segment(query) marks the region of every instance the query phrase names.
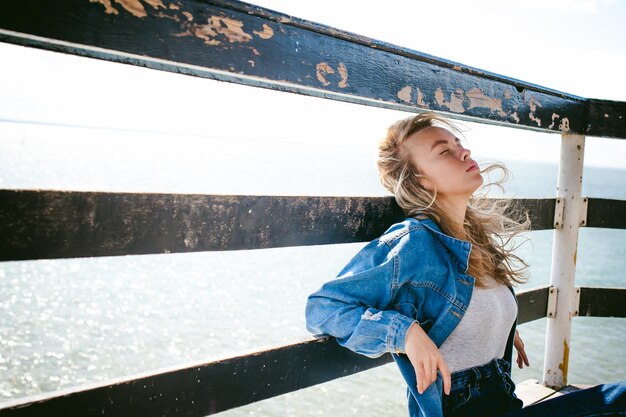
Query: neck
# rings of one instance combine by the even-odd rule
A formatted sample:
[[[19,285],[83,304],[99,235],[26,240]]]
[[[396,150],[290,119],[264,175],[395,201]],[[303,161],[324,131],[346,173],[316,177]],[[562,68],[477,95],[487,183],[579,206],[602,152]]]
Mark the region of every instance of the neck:
[[[450,220],[454,223],[452,225],[460,235],[458,237],[462,239],[465,237],[464,224],[465,216],[468,204],[469,204],[469,197],[459,197],[453,198],[441,196],[439,199],[439,203],[445,211]]]

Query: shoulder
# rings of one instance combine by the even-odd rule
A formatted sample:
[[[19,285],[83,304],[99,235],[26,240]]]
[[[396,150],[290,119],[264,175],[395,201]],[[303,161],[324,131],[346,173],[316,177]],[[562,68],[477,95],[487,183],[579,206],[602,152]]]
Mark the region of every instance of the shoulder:
[[[408,218],[403,221],[390,226],[378,240],[379,242],[384,244],[390,249],[395,248],[399,250],[408,247],[412,249],[427,247],[433,243],[433,238],[432,231],[425,222],[427,221],[412,218]]]

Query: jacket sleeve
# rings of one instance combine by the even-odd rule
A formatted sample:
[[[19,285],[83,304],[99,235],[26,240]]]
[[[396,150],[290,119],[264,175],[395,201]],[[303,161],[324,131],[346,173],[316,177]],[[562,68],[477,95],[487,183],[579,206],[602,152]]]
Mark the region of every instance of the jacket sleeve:
[[[392,301],[399,284],[399,264],[398,255],[382,242],[375,240],[360,251],[340,273],[336,279],[326,283],[308,298],[305,315],[308,330],[315,334],[324,334],[334,336],[339,344],[352,350],[357,353],[370,357],[378,357],[387,352],[404,353],[406,333],[415,320],[392,309]]]

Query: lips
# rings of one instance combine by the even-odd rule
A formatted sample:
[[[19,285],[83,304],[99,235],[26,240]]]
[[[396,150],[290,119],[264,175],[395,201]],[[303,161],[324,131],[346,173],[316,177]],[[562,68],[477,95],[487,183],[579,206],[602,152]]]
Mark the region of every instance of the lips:
[[[474,169],[478,169],[478,164],[474,161],[472,161],[472,163],[466,171],[467,172],[468,172]]]

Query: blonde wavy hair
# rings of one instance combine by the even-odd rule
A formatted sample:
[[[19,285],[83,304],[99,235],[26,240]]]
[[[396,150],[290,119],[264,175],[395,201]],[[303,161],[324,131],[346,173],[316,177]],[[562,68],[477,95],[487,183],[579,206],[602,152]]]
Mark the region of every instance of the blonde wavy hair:
[[[384,187],[394,195],[397,203],[408,217],[423,218],[427,217],[436,222],[445,234],[470,242],[472,246],[469,263],[468,274],[475,278],[477,287],[485,287],[485,276],[489,275],[498,282],[507,285],[515,285],[527,281],[526,272],[529,265],[513,252],[522,244],[513,238],[530,229],[530,222],[527,212],[511,205],[510,199],[487,199],[486,194],[489,187],[496,186],[502,189],[501,184],[509,178],[509,172],[502,163],[493,163],[481,168],[481,175],[499,169],[503,175],[499,180],[485,184],[470,198],[462,228],[450,218],[437,199],[437,191],[433,184],[433,192],[429,191],[420,183],[420,179],[433,181],[423,174],[401,145],[407,138],[420,131],[430,127],[441,127],[462,136],[461,130],[447,119],[432,112],[426,112],[396,122],[388,128],[387,135],[380,143],[377,163],[380,179]]]

